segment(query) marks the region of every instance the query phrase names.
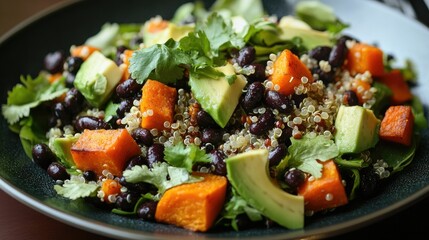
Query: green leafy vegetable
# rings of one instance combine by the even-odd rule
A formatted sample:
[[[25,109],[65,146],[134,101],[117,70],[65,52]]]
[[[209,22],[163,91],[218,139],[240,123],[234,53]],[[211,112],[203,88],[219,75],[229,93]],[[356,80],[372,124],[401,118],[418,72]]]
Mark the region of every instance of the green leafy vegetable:
[[[170,147],[166,147],[164,151],[165,159],[169,164],[175,167],[184,168],[189,172],[192,172],[192,168],[195,163],[200,162],[209,163],[211,160],[209,155],[205,153],[205,151],[200,149],[199,147],[193,144],[186,146],[181,142],[180,143]]]
[[[64,77],[52,84],[50,84],[47,78],[41,73],[36,79],[33,79],[29,76],[25,77],[21,77],[21,83],[16,85],[8,94],[7,104],[2,104],[2,113],[10,125],[17,123],[22,118],[30,116],[30,110],[38,106],[43,102],[52,100],[60,96],[68,90],[65,86],[64,81]]]
[[[265,14],[263,6],[262,1],[258,0],[218,0],[211,6],[211,11],[217,11],[230,16],[243,16],[246,20],[250,22],[256,19],[263,17]]]
[[[131,58],[129,70],[132,77],[136,79],[141,84],[149,78],[157,80],[167,84],[172,83],[182,78],[185,70],[186,69],[197,76],[208,76],[217,79],[224,75],[214,68],[225,64],[227,50],[231,48],[240,48],[244,46],[245,42],[234,33],[231,24],[227,24],[223,18],[215,13],[212,13],[204,24],[198,27],[196,32],[189,33],[188,35],[177,42],[171,39],[164,44],[160,44],[156,45],[136,51]]]
[[[381,141],[372,149],[371,154],[371,159],[381,159],[389,165],[392,169],[391,173],[399,172],[404,168],[411,163],[414,157],[417,146],[417,137],[414,137],[412,141],[412,146],[406,146],[391,142],[385,141]]]
[[[333,141],[321,135],[318,136],[313,138],[304,136],[304,138],[298,140],[293,138],[291,138],[292,145],[288,147],[289,154],[288,165],[291,167],[295,167],[305,172],[312,174],[316,179],[321,177],[322,164],[318,163],[317,160],[322,161],[326,161],[334,158],[338,156],[339,152],[337,147]]]
[[[190,175],[189,173],[185,168],[181,168],[170,166],[164,162],[162,163],[155,163],[151,169],[144,165],[142,166],[135,166],[130,170],[126,170],[122,173],[127,182],[133,183],[144,182],[152,184],[158,189],[158,198],[168,189],[175,186],[185,183],[189,183],[201,181],[203,179]]]
[[[81,180],[77,177],[72,176],[70,180],[66,180],[62,186],[58,185],[55,185],[54,188],[55,190],[58,194],[70,199],[73,200],[86,197],[93,196],[99,188],[99,186],[94,182],[89,182],[87,183]]]
[[[319,1],[300,1],[296,6],[295,12],[298,17],[305,22],[310,25],[313,29],[321,31],[325,31],[326,30],[334,34],[338,33],[349,26],[349,25],[342,22],[337,18],[332,8],[329,6]]]
[[[411,103],[412,110],[414,118],[414,132],[419,132],[423,130],[428,128],[428,121],[426,117],[425,116],[423,105],[420,100],[419,97],[415,96],[414,96]]]
[[[262,216],[261,212],[249,205],[245,199],[244,199],[240,196],[238,194],[234,188],[232,188],[232,195],[228,202],[225,205],[225,207],[222,214],[222,219],[220,219],[220,221],[226,219],[230,220],[230,223],[234,230],[238,231],[239,230],[236,219],[238,215],[245,214],[248,216],[251,221],[258,221],[262,220]]]

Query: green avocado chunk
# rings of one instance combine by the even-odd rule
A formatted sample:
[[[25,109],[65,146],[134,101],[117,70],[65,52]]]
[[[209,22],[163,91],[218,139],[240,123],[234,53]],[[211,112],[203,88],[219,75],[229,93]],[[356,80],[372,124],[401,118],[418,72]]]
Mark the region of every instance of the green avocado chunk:
[[[190,75],[189,83],[193,94],[196,99],[201,105],[202,109],[209,113],[216,123],[223,128],[226,126],[239,102],[239,99],[246,84],[247,83],[245,77],[241,75],[236,75],[237,77],[231,85],[228,82],[227,77],[235,75],[234,67],[229,63],[226,65],[215,69],[221,72],[226,76],[218,79],[204,78],[197,78],[192,75]]]
[[[367,109],[360,106],[347,106],[341,105],[338,112],[335,123],[336,132],[335,133],[335,142],[339,149],[340,153],[358,153],[371,148],[375,146],[379,139],[378,134],[379,130],[380,120],[376,118],[372,110]]]
[[[225,160],[227,168],[227,178],[240,195],[253,207],[258,210],[267,217],[280,225],[290,229],[299,229],[304,227],[304,197],[293,195],[284,191],[273,183],[269,176],[268,169],[268,151],[265,149],[258,149],[238,154]]]
[[[72,136],[68,137],[64,137],[56,138],[52,141],[51,147],[54,153],[60,160],[64,165],[68,167],[75,166],[75,164],[70,150],[72,145],[78,140],[78,136]]]
[[[122,75],[121,69],[117,66],[115,62],[108,58],[98,51],[96,51],[89,56],[89,57],[82,65],[77,74],[74,83],[74,85],[78,91],[79,90],[91,106],[99,108],[104,105],[107,100],[120,80]]]

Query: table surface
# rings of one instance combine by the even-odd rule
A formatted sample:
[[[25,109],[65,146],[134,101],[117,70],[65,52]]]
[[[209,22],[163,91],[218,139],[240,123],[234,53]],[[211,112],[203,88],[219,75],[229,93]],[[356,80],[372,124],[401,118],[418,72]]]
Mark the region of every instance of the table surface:
[[[35,240],[44,239],[61,239],[65,240],[70,239],[108,239],[104,237],[68,225],[46,216],[19,202],[0,190],[0,239],[9,239],[18,240],[31,239]],[[427,218],[429,214],[429,198],[427,198],[386,219],[371,225],[349,233],[331,238],[334,239],[362,239],[376,235],[386,237],[405,238],[420,237],[428,231],[429,225]],[[29,16],[51,5],[64,0],[32,0],[30,5],[26,0],[0,0],[0,36],[12,27]],[[20,7],[19,11],[7,11],[7,9],[16,9],[17,5]]]

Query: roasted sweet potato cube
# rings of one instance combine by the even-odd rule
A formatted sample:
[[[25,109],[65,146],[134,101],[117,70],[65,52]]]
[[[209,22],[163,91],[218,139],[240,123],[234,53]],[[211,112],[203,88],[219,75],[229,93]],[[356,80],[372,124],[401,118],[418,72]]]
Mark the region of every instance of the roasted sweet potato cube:
[[[400,105],[402,106],[390,106],[387,110],[383,119],[381,123],[379,135],[381,139],[398,143],[408,146],[410,146],[412,142],[414,119],[412,111],[410,106]]]
[[[122,176],[122,172],[127,161],[132,157],[141,153],[141,149],[126,129],[106,130],[88,130],[86,128],[76,143],[72,145],[71,152],[74,161],[77,167],[78,168],[84,171],[88,170],[93,171],[98,175],[102,175],[102,170],[107,170],[115,176]]]

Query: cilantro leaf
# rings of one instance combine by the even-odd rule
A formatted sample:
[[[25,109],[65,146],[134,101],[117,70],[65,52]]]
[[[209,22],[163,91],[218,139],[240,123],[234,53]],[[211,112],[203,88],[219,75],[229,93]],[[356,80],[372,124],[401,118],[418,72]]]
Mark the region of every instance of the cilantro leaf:
[[[65,86],[64,82],[64,78],[61,79],[52,84],[50,84],[46,77],[42,73],[35,79],[33,79],[29,76],[25,77],[21,77],[21,83],[18,83],[8,94],[7,104],[2,104],[2,113],[10,125],[17,123],[21,119],[30,115],[30,110],[38,106],[45,101],[49,101],[55,98],[60,96],[68,90]]]
[[[148,48],[144,48],[135,52],[130,60],[130,65],[129,69],[131,76],[137,80],[137,82],[142,83],[149,78],[161,81],[164,83],[172,83],[183,77],[184,71],[183,65],[190,64],[191,60],[187,54],[176,47],[174,40],[170,39],[166,44],[160,44],[154,45]]]
[[[222,213],[222,218],[225,219],[230,219],[231,221],[231,225],[235,231],[239,230],[236,219],[238,215],[245,214],[248,216],[251,221],[257,221],[262,220],[262,215],[260,211],[254,208],[248,204],[246,200],[239,195],[238,194],[234,188],[232,188],[232,196],[229,200],[225,205],[225,207]]]
[[[144,165],[142,166],[134,166],[132,169],[123,171],[123,175],[127,182],[133,183],[144,182],[152,184],[158,189],[158,195],[162,195],[166,190],[170,188],[184,183],[188,183],[197,182],[201,180],[200,178],[190,175],[186,169],[170,166],[167,163],[163,162],[161,163],[155,163],[151,169]]]
[[[82,198],[94,195],[99,187],[95,182],[91,182],[87,183],[78,179],[77,177],[72,176],[70,180],[66,180],[62,186],[59,185],[55,185],[54,188],[57,193],[58,194],[70,199],[73,200],[80,198]]]
[[[307,137],[298,140],[291,137],[291,144],[288,149],[290,155],[288,161],[289,167],[295,167],[305,172],[312,174],[316,178],[320,178],[321,176],[322,165],[316,160],[322,161],[326,161],[334,158],[338,156],[339,152],[337,147],[333,141],[321,135],[313,138]]]
[[[200,148],[193,144],[186,146],[181,142],[180,143],[170,147],[167,147],[164,151],[165,159],[170,165],[181,168],[185,168],[188,172],[192,172],[192,168],[195,163],[200,162],[204,162],[206,163],[211,162],[210,156],[205,153],[205,151],[200,149]]]

